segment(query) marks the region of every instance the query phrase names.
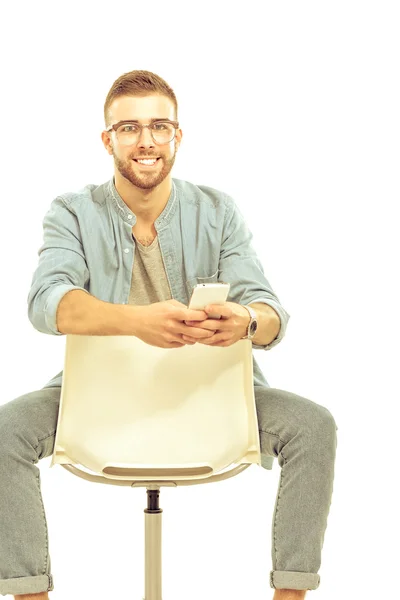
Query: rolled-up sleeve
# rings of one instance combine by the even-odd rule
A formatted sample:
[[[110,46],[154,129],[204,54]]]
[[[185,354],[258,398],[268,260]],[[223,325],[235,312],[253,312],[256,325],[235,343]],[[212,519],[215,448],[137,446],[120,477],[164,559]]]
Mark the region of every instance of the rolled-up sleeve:
[[[263,267],[252,245],[253,235],[246,224],[242,215],[234,200],[228,196],[225,196],[226,208],[219,264],[219,281],[230,283],[229,300],[242,305],[247,305],[262,302],[272,307],[280,317],[280,329],[277,337],[270,343],[266,345],[251,344],[254,349],[269,350],[278,344],[284,337],[290,316],[282,306],[276,294],[265,276]]]
[[[88,293],[89,273],[81,241],[79,224],[76,216],[67,201],[61,197],[57,197],[52,203],[43,220],[43,243],[38,252],[39,258],[38,266],[33,275],[30,291],[28,295],[28,317],[33,326],[40,332],[56,335],[63,335],[57,328],[56,316],[58,306],[63,296],[68,292],[74,289],[78,289]]]

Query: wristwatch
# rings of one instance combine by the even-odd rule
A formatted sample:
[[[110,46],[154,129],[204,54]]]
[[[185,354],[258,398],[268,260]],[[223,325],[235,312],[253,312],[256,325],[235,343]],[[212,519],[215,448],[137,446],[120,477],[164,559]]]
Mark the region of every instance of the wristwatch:
[[[255,335],[257,330],[258,324],[256,312],[249,306],[245,305],[243,305],[248,311],[250,315],[250,321],[247,330],[246,335],[242,338],[240,339],[250,339],[254,338]]]

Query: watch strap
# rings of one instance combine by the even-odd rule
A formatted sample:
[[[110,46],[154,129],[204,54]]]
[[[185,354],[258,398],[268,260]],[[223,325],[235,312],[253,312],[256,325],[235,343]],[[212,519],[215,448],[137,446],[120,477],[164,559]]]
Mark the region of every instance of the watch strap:
[[[245,308],[246,308],[249,313],[250,316],[250,320],[247,328],[246,335],[242,338],[240,339],[251,339],[254,337],[254,333],[251,337],[250,332],[250,330],[252,323],[255,320],[257,323],[257,315],[253,308],[247,305],[241,305]]]

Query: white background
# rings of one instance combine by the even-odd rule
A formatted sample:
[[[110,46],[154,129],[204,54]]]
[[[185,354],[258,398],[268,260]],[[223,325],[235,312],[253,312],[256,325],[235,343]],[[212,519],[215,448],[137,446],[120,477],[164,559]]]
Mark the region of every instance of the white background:
[[[284,341],[270,352],[255,354],[271,386],[289,390],[328,407],[339,426],[334,490],[322,556],[320,589],[307,595],[326,600],[387,597],[398,584],[398,383],[394,373],[398,362],[398,293],[399,115],[399,23],[396,2],[263,2],[139,3],[137,2],[15,2],[1,9],[1,234],[0,238],[2,363],[0,405],[42,386],[63,367],[65,337],[46,336],[34,330],[28,319],[26,302],[42,239],[42,219],[57,194],[110,179],[114,164],[101,143],[104,98],[119,75],[134,69],[152,70],[167,80],[177,94],[183,138],[173,176],[222,189],[234,197],[254,235],[254,244],[272,286],[291,317]],[[273,472],[253,467],[228,482],[160,491],[163,514],[163,600],[219,598],[263,600],[274,595],[269,583],[272,513],[281,469],[275,459]],[[55,600],[98,598],[142,598],[145,491],[90,484],[57,467],[49,469],[50,457],[39,462],[48,524],[55,590],[49,596]]]

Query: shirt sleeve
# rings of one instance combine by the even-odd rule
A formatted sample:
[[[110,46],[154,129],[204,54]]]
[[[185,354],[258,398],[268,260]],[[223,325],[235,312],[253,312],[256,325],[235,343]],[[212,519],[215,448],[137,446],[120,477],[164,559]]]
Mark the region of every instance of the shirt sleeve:
[[[65,199],[58,196],[52,203],[43,220],[43,243],[38,252],[39,258],[38,266],[33,275],[30,291],[27,298],[28,306],[28,317],[33,326],[40,332],[56,335],[64,335],[57,329],[56,316],[58,306],[63,296],[68,292],[74,289],[78,289],[88,293],[89,272],[86,262],[80,235],[80,230],[78,220]]]
[[[280,329],[278,335],[271,343],[265,345],[251,344],[254,349],[269,350],[278,344],[284,337],[290,316],[281,304],[278,297],[265,277],[263,267],[252,245],[253,235],[247,226],[239,209],[232,198],[225,196],[226,208],[219,263],[219,281],[230,283],[229,300],[242,305],[247,305],[262,302],[272,307],[280,317]]]

